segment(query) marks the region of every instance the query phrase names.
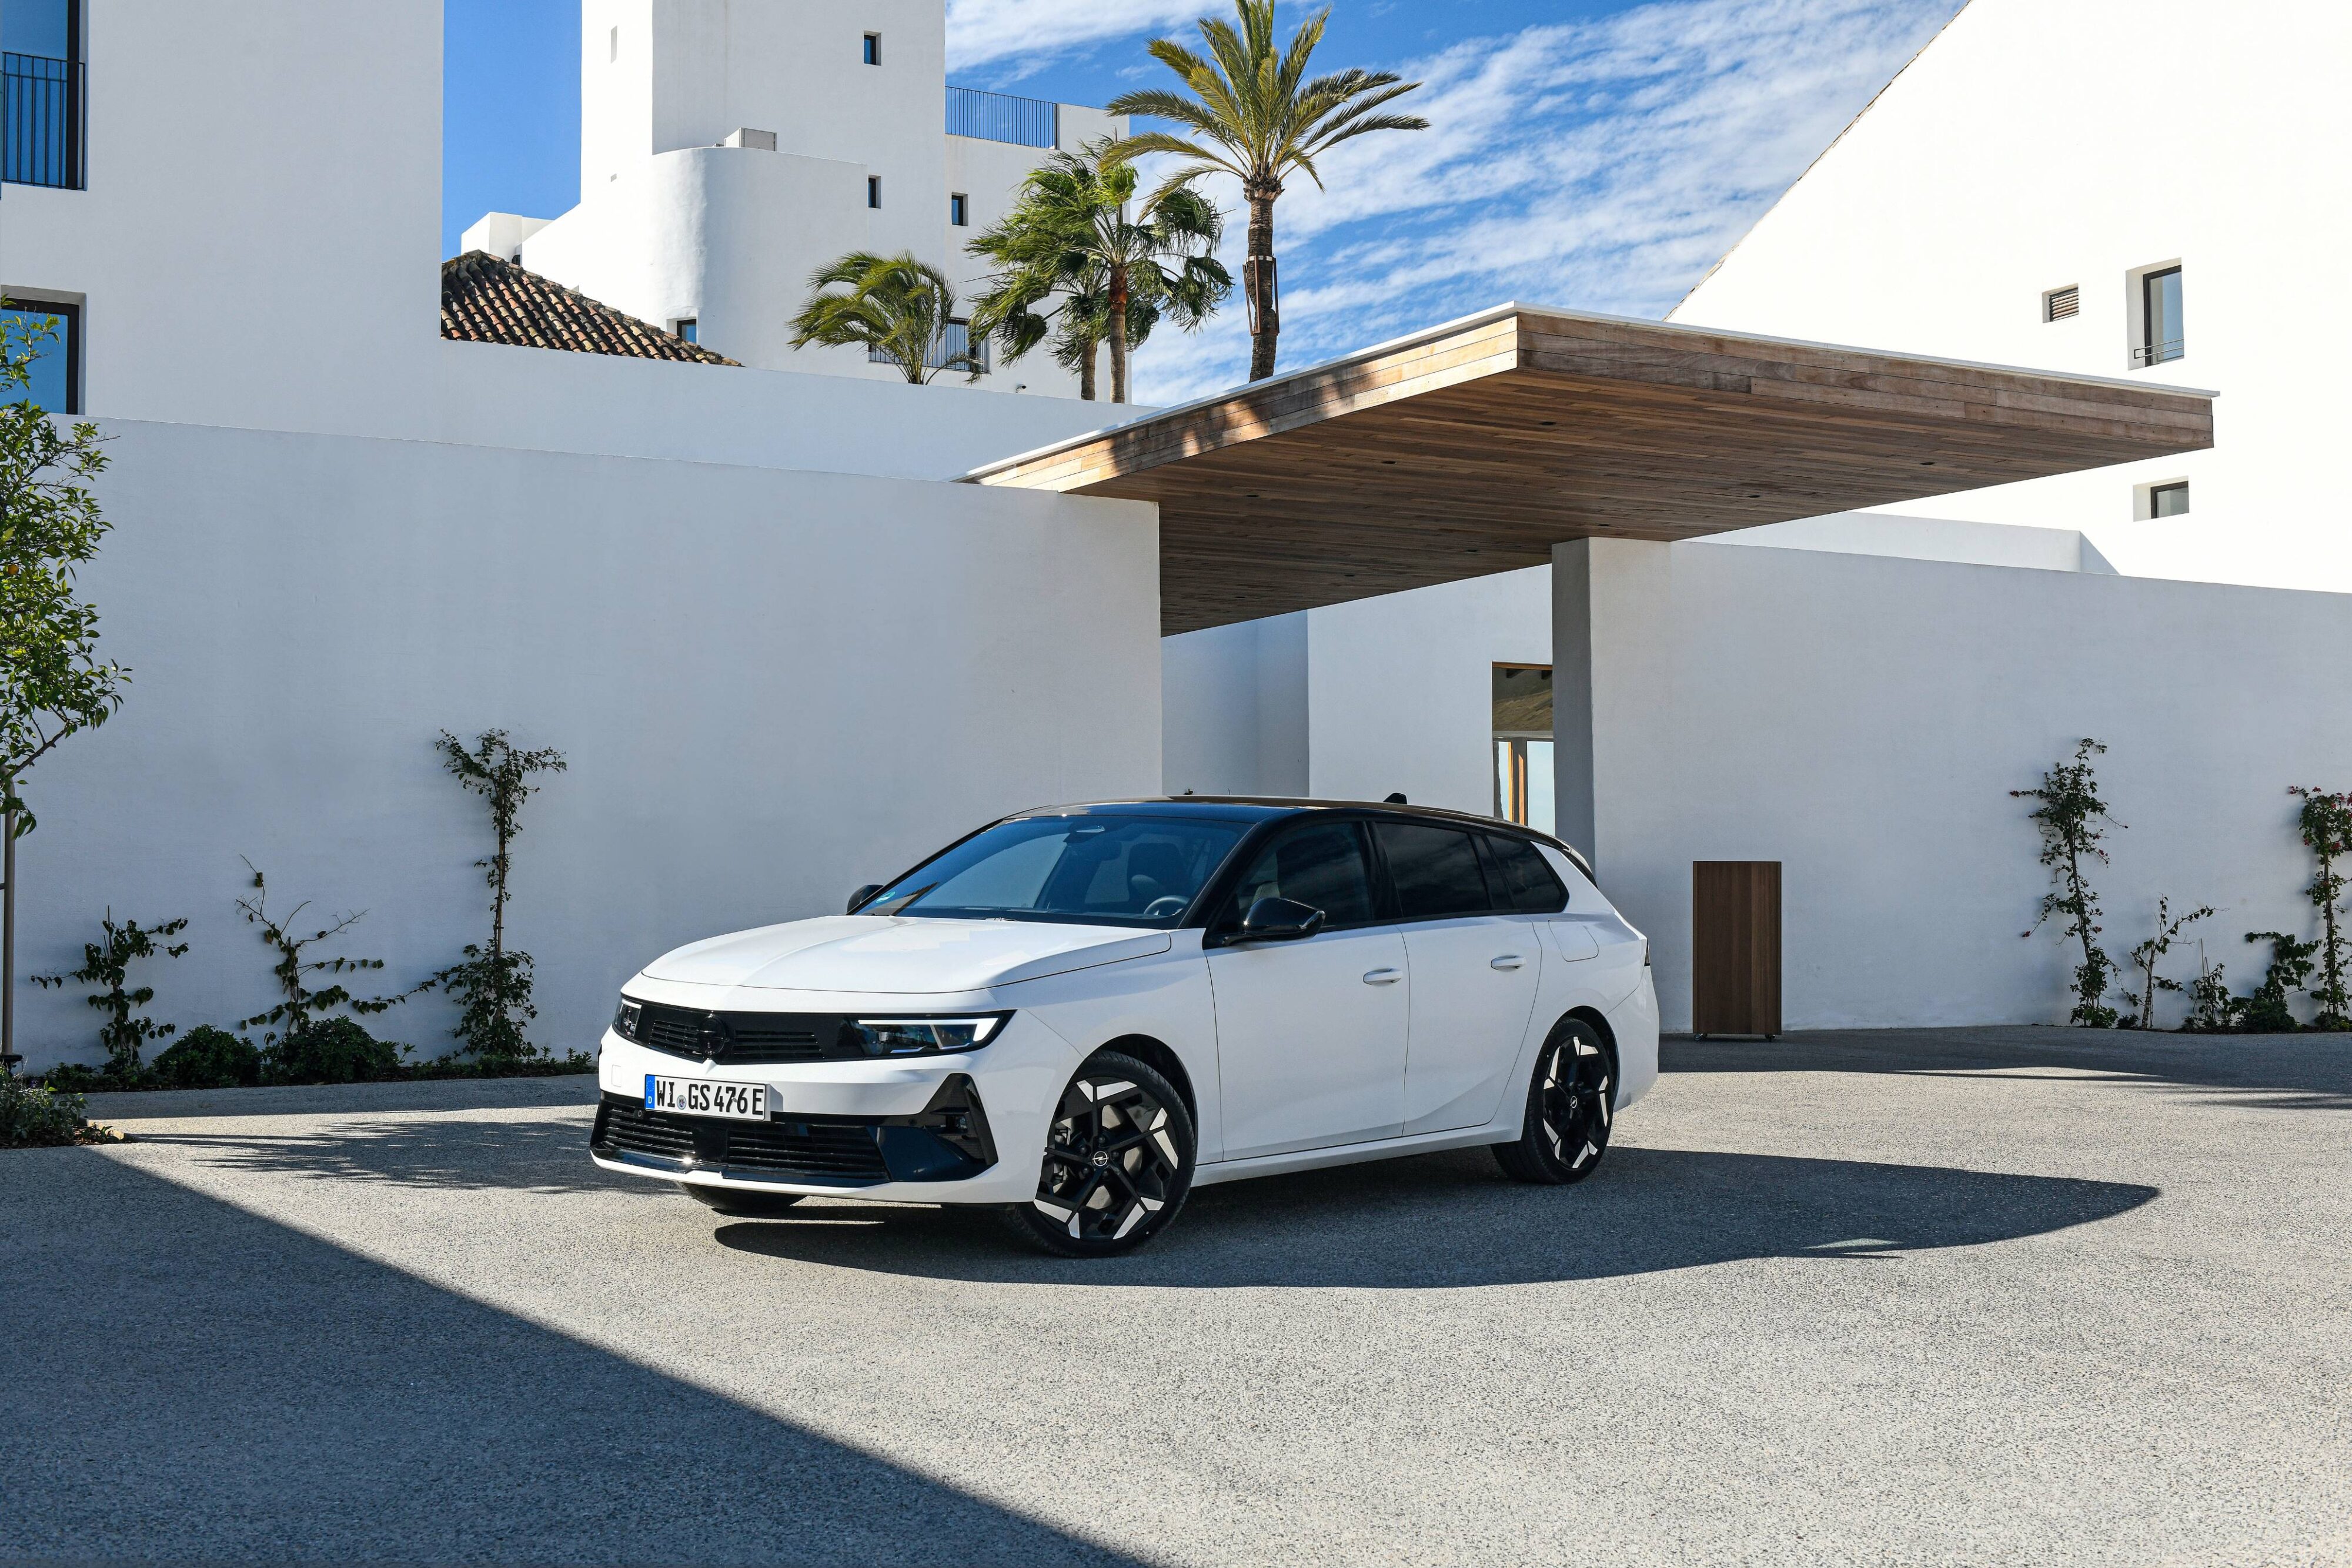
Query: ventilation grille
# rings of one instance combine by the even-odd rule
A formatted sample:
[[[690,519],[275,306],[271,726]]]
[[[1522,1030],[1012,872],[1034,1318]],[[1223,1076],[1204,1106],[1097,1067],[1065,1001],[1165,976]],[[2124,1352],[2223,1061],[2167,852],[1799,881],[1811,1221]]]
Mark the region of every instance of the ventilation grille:
[[[2080,296],[2079,286],[2070,286],[2050,291],[2044,295],[2044,322],[2053,322],[2079,316]]]

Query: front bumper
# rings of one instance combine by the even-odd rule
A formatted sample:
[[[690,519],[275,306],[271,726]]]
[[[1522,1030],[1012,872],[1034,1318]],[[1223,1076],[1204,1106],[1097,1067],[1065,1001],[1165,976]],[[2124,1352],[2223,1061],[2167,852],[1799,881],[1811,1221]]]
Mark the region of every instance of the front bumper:
[[[733,1067],[654,1051],[606,1031],[599,1057],[600,1104],[589,1151],[596,1166],[617,1173],[684,1184],[926,1204],[1007,1204],[1033,1197],[1052,1110],[1076,1057],[1061,1037],[1029,1017],[1015,1015],[997,1040],[979,1051],[929,1057]],[[648,1076],[761,1084],[768,1090],[769,1118],[761,1123],[675,1115],[645,1108]]]

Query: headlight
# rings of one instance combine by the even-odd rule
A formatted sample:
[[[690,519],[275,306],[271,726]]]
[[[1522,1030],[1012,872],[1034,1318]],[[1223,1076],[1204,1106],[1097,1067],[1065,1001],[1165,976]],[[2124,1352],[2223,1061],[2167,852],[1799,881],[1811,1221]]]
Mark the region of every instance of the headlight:
[[[644,1005],[625,997],[620,1000],[613,1024],[614,1030],[625,1040],[636,1040]]]
[[[1001,1030],[1012,1015],[1006,1014],[953,1018],[864,1019],[851,1020],[845,1028],[845,1041],[856,1044],[869,1056],[890,1057],[970,1051],[989,1043]]]

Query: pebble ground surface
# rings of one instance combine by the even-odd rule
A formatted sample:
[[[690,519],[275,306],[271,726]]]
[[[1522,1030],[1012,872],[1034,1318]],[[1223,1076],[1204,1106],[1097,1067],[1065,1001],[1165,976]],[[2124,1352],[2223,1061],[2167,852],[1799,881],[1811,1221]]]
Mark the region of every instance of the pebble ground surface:
[[[593,1086],[586,1079],[109,1097],[96,1108],[132,1138],[116,1146],[0,1154],[0,1560],[791,1563],[2345,1564],[2352,1562],[2352,1048],[2340,1038],[2203,1039],[1983,1029],[1671,1042],[1658,1088],[1624,1115],[1599,1175],[1567,1190],[1513,1186],[1476,1150],[1203,1189],[1168,1235],[1133,1258],[1091,1265],[1024,1254],[982,1218],[825,1199],[775,1222],[725,1219],[657,1184],[601,1174],[583,1155]]]

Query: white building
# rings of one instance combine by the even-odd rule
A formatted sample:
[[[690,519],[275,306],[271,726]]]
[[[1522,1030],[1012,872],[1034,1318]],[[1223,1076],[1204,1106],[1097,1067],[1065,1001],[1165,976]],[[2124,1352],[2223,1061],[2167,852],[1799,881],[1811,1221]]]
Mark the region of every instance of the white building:
[[[1124,122],[1097,110],[950,87],[945,80],[945,0],[857,0],[857,4],[740,4],[726,0],[583,0],[581,204],[551,221],[491,213],[466,232],[464,246],[499,256],[639,318],[680,332],[751,367],[889,379],[899,372],[853,350],[792,349],[790,321],[804,302],[812,272],[850,251],[909,252],[941,267],[967,299],[989,269],[966,253],[966,243],[1004,214],[1024,179],[1052,151],[1124,133]],[[1075,397],[1078,382],[1041,348],[1013,365],[991,365],[982,385]]]

